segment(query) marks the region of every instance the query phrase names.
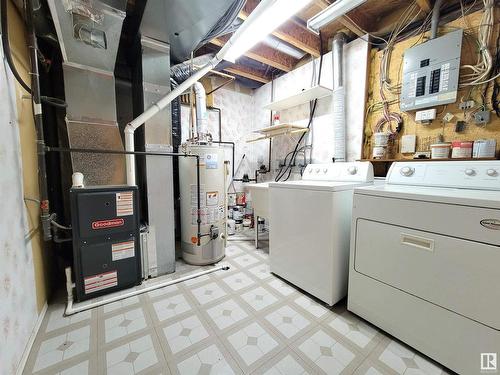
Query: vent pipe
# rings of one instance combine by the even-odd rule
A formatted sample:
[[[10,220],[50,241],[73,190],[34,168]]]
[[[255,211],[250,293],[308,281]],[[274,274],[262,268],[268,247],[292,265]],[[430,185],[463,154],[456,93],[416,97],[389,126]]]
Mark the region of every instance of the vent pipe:
[[[205,139],[208,132],[207,126],[208,122],[208,117],[206,105],[206,92],[203,85],[198,81],[193,86],[194,91],[196,98],[196,125],[197,137],[199,141],[203,142]]]
[[[336,34],[332,41],[332,57],[333,61],[332,65],[333,69],[333,115],[334,137],[334,159],[338,162],[346,162],[346,124],[345,101],[344,75],[343,68],[343,52],[346,39],[346,35],[341,32]]]
[[[436,0],[435,4],[434,5],[432,13],[431,26],[431,32],[430,39],[435,39],[437,36],[438,32],[438,28],[440,17],[440,9],[442,5],[443,1],[444,0]]]

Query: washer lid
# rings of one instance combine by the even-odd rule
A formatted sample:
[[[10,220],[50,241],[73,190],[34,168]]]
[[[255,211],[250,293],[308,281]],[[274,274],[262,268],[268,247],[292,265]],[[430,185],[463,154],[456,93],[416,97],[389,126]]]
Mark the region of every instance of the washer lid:
[[[467,206],[482,207],[494,209],[500,209],[500,191],[486,190],[449,188],[422,186],[396,185],[384,184],[386,185],[370,186],[355,188],[355,194],[369,195],[389,198],[402,199],[440,203],[453,204]]]
[[[328,191],[333,192],[338,191],[351,190],[356,187],[365,186],[373,183],[370,182],[351,182],[329,181],[317,181],[299,180],[297,181],[277,182],[273,182],[269,183],[269,188],[272,189],[278,188],[283,189],[313,190],[318,191]]]

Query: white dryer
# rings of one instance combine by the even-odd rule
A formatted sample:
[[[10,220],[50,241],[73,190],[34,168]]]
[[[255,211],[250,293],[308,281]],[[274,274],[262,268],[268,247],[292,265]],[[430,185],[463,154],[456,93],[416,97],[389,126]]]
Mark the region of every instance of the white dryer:
[[[371,184],[373,180],[373,168],[370,162],[356,162],[354,163],[310,164],[305,169],[302,180],[269,184],[270,251],[269,258],[271,271],[281,277],[328,304],[333,305],[345,296],[347,291],[349,244],[353,187]]]
[[[449,368],[461,374],[478,374],[492,363],[493,355],[500,356],[500,161],[430,162],[401,162],[392,164],[385,185],[355,189],[354,197],[348,296],[348,309]]]

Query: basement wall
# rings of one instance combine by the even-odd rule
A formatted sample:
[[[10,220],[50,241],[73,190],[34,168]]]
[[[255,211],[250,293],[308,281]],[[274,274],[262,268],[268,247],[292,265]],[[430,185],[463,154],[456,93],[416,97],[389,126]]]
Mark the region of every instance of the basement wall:
[[[2,64],[0,66],[0,122],[2,129],[0,140],[0,210],[0,285],[0,323],[1,327],[0,342],[0,374],[15,374],[31,334],[47,301],[48,270],[45,264],[50,260],[43,252],[39,218],[39,205],[30,199],[38,200],[37,159],[31,101],[20,98],[27,93],[17,83],[8,69],[0,51]],[[26,82],[30,82],[28,52],[25,40],[25,32],[21,18],[16,8],[9,1],[8,6],[10,40],[14,60],[20,74]]]

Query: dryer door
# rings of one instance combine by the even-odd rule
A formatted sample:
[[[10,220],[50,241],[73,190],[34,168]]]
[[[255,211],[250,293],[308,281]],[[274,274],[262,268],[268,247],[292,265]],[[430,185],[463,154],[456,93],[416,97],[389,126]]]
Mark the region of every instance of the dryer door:
[[[356,271],[391,286],[488,326],[500,331],[500,274],[499,270],[500,260],[500,247],[455,238],[422,231],[417,231],[394,225],[359,219],[356,225],[356,238],[354,266]]]

